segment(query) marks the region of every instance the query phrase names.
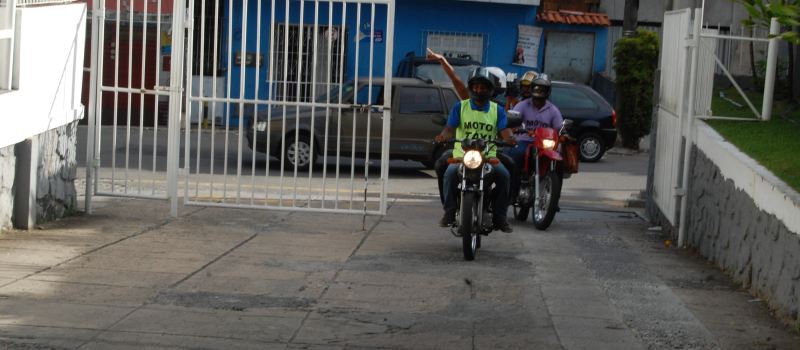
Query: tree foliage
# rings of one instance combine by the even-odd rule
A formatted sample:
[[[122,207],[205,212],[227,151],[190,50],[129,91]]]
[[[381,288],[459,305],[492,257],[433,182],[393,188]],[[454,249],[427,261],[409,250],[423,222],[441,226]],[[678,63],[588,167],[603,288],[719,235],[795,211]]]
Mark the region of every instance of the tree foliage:
[[[796,0],[772,0],[768,2],[764,0],[735,0],[744,6],[750,17],[742,22],[748,26],[758,26],[766,28],[770,27],[771,18],[776,17],[783,28],[797,28],[800,24],[800,1]],[[800,44],[800,32],[789,30],[783,32],[778,35],[779,38],[796,45]]]
[[[648,134],[650,130],[653,101],[653,84],[659,56],[659,39],[656,33],[638,28],[634,36],[621,38],[616,44],[614,51],[616,77],[616,89],[618,96],[618,110],[619,114],[618,127],[624,148],[638,149],[639,138]]]

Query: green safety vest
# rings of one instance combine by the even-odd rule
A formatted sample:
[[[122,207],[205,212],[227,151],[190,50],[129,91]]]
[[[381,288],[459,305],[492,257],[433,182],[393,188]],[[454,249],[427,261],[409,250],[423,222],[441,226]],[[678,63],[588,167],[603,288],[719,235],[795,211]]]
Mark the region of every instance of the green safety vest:
[[[456,130],[456,139],[481,139],[489,141],[495,140],[497,136],[498,105],[494,102],[489,101],[490,105],[487,113],[482,110],[472,110],[470,100],[464,100],[460,102],[460,123]],[[458,158],[462,158],[464,154],[459,141],[454,144],[453,157]],[[491,145],[488,152],[484,156],[488,158],[496,157],[496,145]]]

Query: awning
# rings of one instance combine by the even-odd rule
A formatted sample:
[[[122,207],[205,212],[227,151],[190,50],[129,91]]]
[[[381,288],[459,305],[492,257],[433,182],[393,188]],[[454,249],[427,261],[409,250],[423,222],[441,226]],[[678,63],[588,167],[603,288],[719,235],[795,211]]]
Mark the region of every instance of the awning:
[[[548,23],[556,23],[578,25],[603,26],[610,26],[610,21],[608,15],[603,13],[589,13],[585,12],[561,10],[557,11],[549,10],[551,11],[543,11],[537,15],[537,21]]]

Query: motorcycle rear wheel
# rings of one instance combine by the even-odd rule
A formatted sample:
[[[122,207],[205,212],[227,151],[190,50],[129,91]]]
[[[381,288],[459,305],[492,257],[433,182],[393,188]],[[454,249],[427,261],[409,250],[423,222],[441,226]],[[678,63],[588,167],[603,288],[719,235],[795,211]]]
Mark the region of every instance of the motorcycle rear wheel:
[[[461,216],[460,217],[461,221],[459,227],[462,239],[462,247],[464,258],[465,260],[470,261],[474,260],[477,252],[478,239],[478,235],[475,231],[475,223],[477,207],[476,194],[471,192],[463,193],[460,211]]]
[[[549,227],[553,220],[558,207],[558,202],[560,198],[561,188],[561,179],[555,172],[549,171],[539,179],[540,194],[537,202],[533,209],[533,222],[535,227],[540,230],[545,230]]]

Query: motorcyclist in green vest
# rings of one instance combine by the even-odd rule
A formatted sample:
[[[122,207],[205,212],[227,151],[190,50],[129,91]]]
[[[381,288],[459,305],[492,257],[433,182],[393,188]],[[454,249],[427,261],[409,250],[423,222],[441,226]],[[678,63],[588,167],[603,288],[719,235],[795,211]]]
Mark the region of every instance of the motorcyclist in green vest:
[[[473,138],[477,137],[488,140],[495,140],[499,132],[504,141],[510,144],[515,143],[512,130],[507,127],[507,118],[505,110],[499,105],[491,100],[496,82],[492,80],[498,78],[485,67],[480,67],[472,73],[467,85],[471,98],[457,103],[452,110],[445,128],[435,138],[437,142],[443,142],[452,138],[454,134],[458,138]],[[494,166],[495,175],[494,179],[497,191],[496,197],[494,201],[493,217],[495,228],[507,232],[513,232],[506,219],[509,197],[510,174],[501,162]],[[452,226],[455,222],[457,207],[456,200],[458,177],[458,166],[451,163],[443,174],[444,215],[440,221],[442,227]],[[452,154],[457,158],[463,152],[457,143]],[[486,155],[489,159],[496,157],[496,146]]]

